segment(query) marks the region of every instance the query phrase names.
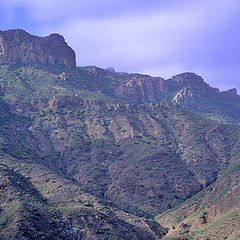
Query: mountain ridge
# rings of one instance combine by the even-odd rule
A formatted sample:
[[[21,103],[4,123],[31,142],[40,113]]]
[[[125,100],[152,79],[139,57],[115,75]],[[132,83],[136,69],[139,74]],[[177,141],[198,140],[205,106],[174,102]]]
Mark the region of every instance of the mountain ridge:
[[[51,44],[47,43],[46,55],[40,62],[36,58],[34,63],[24,55],[32,45],[32,41],[20,39],[24,46],[18,57],[10,56],[10,61],[0,63],[0,211],[0,238],[14,240],[50,239],[57,240],[73,240],[139,239],[143,240],[174,239],[219,239],[238,235],[233,226],[227,229],[227,224],[232,223],[236,228],[240,225],[236,218],[239,214],[239,194],[240,144],[240,97],[235,89],[224,91],[211,87],[197,74],[188,72],[176,75],[169,79],[134,73],[121,73],[108,69],[102,69],[94,66],[80,67],[75,66],[73,55],[66,61],[68,54],[62,58],[54,44],[63,43],[63,48],[71,51],[62,38],[57,35],[50,35]],[[37,38],[32,53],[44,52],[42,41],[50,38]],[[13,40],[13,48],[23,47]]]

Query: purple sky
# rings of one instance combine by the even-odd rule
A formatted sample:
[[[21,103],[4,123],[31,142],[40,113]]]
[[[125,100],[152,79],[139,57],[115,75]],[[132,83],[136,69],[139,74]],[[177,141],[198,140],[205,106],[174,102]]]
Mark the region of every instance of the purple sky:
[[[118,71],[139,72],[167,78],[175,74],[187,71],[195,72],[203,76],[208,83],[221,89],[226,89],[236,87],[240,93],[240,0],[234,0],[104,0],[0,0],[0,29],[22,28],[33,34],[43,36],[55,32],[61,33],[76,52],[78,65],[95,65],[105,68],[111,66]]]

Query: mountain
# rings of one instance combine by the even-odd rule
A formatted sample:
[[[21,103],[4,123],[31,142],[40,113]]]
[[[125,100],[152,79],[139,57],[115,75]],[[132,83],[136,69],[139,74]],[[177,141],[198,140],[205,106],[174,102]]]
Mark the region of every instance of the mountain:
[[[22,30],[9,30],[0,32],[0,156],[0,239],[7,239],[164,239],[219,239],[227,237],[234,239],[238,234],[239,220],[240,118],[240,97],[235,89],[222,92],[210,86],[199,76],[193,73],[183,73],[166,80],[162,78],[134,73],[119,73],[111,68],[103,69],[94,66],[77,67],[75,63],[75,54],[60,35],[54,34],[47,37],[35,37]]]
[[[10,65],[15,64],[29,64],[52,65],[57,65],[57,64],[73,68],[76,67],[75,53],[66,43],[63,37],[57,34],[52,34],[46,37],[39,37],[31,35],[24,31],[20,29],[18,30],[14,30],[0,31],[0,64],[6,64]]]
[[[160,77],[152,77],[147,75],[122,73],[116,72],[111,68],[105,70],[93,66],[87,67],[76,67],[76,57],[74,51],[68,46],[63,37],[57,34],[52,34],[46,37],[41,37],[33,36],[22,30],[9,30],[5,31],[0,31],[0,61],[2,80],[2,88],[9,84],[13,91],[18,93],[15,94],[17,98],[20,90],[29,92],[23,92],[24,98],[27,95],[35,95],[32,97],[39,97],[32,90],[43,87],[38,94],[43,94],[47,87],[54,88],[50,90],[56,94],[66,94],[66,92],[60,93],[62,87],[73,94],[79,94],[83,92],[85,98],[86,92],[90,95],[100,95],[104,98],[109,97],[117,101],[125,102],[138,105],[154,102],[158,103],[164,101],[204,115],[212,119],[224,122],[240,122],[240,97],[237,93],[237,89],[231,89],[227,91],[221,91],[208,85],[202,78],[194,73],[183,73],[166,80]],[[37,87],[35,82],[33,87],[29,81],[34,76],[39,78],[41,84]],[[24,85],[22,78],[28,78],[29,86]],[[45,74],[51,83],[48,87],[46,79],[41,80]],[[9,76],[10,71],[14,79],[3,79]],[[21,87],[21,89],[12,89],[15,88]],[[46,98],[51,93],[47,93]]]
[[[231,240],[239,239],[240,233],[239,228],[240,220],[239,215],[240,217],[239,197],[240,193],[239,176],[240,176],[239,169],[239,161],[237,164],[233,165],[229,168],[220,176],[218,180],[201,192],[185,202],[177,208],[166,212],[156,218],[160,223],[169,228],[168,236],[163,239],[176,239],[178,235],[185,239],[211,239],[215,240],[222,239],[233,239]]]
[[[42,152],[41,146],[46,148],[48,143],[42,141],[40,146],[36,143],[36,139],[32,135],[29,125],[29,119],[21,116],[17,116],[10,113],[6,105],[0,104],[1,117],[0,138],[1,142],[0,153],[0,202],[1,206],[0,231],[0,239],[77,239],[81,238],[86,239],[159,239],[167,232],[158,223],[150,219],[145,219],[118,209],[110,202],[102,198],[101,199],[85,191],[79,182],[74,179],[68,174],[63,174],[60,167],[58,169],[53,161],[57,161],[59,156],[62,162],[63,158],[58,155],[54,156],[55,150],[51,156],[45,156],[46,151]]]

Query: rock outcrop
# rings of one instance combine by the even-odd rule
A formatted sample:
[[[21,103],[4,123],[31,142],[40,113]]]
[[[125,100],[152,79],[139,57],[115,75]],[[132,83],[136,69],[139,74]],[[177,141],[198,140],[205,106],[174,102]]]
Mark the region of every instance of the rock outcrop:
[[[115,91],[115,97],[136,104],[142,104],[154,102],[154,103],[165,102],[169,102],[173,104],[195,112],[199,112],[213,119],[227,122],[231,121],[235,122],[240,120],[240,110],[239,112],[240,97],[237,93],[237,89],[231,89],[227,91],[221,91],[217,88],[212,87],[204,81],[202,77],[194,73],[188,72],[176,75],[169,79],[165,79],[158,77],[153,77],[145,75],[135,74],[125,74],[123,79]]]
[[[116,95],[119,97],[127,100],[137,104],[141,103],[152,102],[157,102],[163,100],[171,101],[175,104],[180,96],[185,98],[185,102],[192,101],[192,98],[195,93],[201,97],[209,94],[211,95],[215,95],[219,93],[219,89],[212,88],[206,83],[204,81],[201,77],[194,73],[187,72],[180,74],[176,75],[169,79],[164,79],[160,77],[152,77],[150,76],[137,74],[129,75],[129,79],[123,82],[116,90]],[[181,99],[181,103],[183,102]]]
[[[121,97],[125,99],[131,99],[131,102],[137,103],[141,103],[159,100],[161,100],[162,94],[162,93],[167,91],[167,86],[166,81],[162,78],[158,77],[154,78],[149,76],[136,76],[131,79],[125,82],[118,88],[116,92],[117,96]]]
[[[76,67],[75,53],[67,44],[62,36],[58,34],[52,34],[46,37],[39,37],[31,35],[23,30],[18,29],[14,30],[0,31],[0,65],[6,64],[10,65],[15,64],[52,65],[61,65],[72,68]]]

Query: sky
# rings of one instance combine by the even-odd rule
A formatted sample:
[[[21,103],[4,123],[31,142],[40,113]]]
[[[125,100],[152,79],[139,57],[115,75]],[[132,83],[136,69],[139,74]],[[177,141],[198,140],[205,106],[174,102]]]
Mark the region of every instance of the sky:
[[[20,28],[25,30],[34,35],[45,36],[55,32],[64,36],[68,44],[76,51],[78,66],[94,65],[104,68],[113,67],[118,71],[143,73],[168,78],[182,72],[194,72],[200,75],[211,85],[224,90],[235,87],[240,92],[240,0],[234,0],[0,0],[0,30]]]

